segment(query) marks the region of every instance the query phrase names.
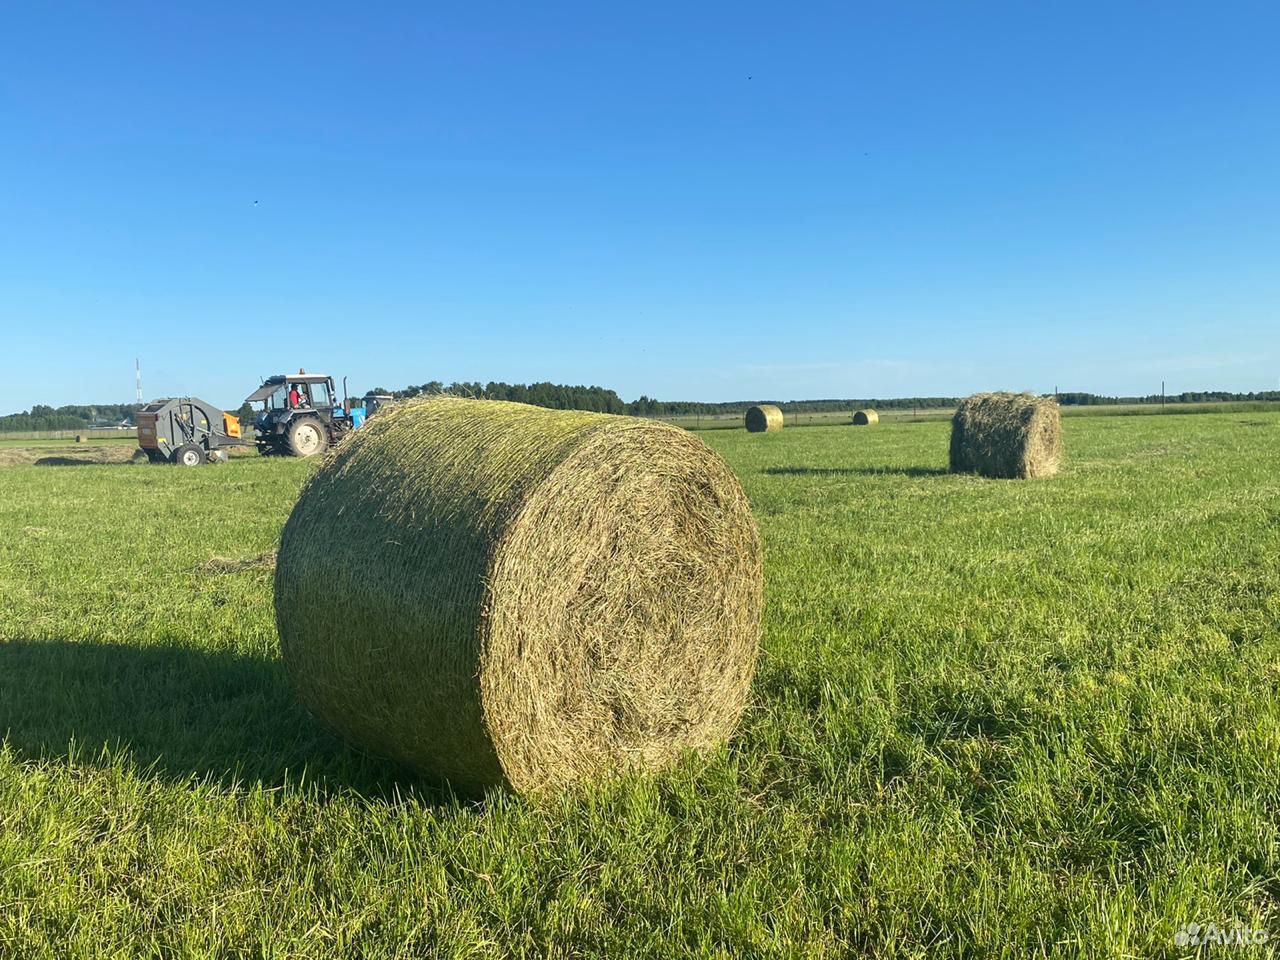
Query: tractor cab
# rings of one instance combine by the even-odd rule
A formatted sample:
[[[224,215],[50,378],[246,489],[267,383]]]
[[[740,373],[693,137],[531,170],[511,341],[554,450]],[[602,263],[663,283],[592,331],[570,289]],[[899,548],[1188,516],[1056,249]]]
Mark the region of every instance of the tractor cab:
[[[320,453],[338,441],[352,426],[350,417],[338,402],[332,377],[324,374],[313,374],[301,369],[295,374],[269,376],[260,387],[246,398],[248,403],[263,405],[255,418],[255,441],[261,453],[300,456],[310,456]]]

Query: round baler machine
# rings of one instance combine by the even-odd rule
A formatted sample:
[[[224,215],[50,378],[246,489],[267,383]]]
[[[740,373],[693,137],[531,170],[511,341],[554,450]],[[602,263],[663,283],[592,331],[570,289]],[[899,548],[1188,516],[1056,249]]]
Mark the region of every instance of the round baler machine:
[[[205,401],[195,398],[166,398],[150,402],[136,415],[139,446],[153,463],[170,463],[186,466],[196,466],[209,462],[226,461],[228,448],[247,445],[241,435],[241,427],[238,418]]]

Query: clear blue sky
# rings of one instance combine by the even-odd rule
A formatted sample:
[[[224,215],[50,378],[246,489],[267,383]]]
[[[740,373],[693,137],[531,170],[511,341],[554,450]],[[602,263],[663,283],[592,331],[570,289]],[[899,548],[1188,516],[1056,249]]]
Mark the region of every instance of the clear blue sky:
[[[1267,3],[735,3],[251,4],[117,3],[7,4],[0,29],[0,413],[51,403],[132,400],[134,355],[141,357],[147,395],[191,393],[234,406],[264,375],[302,366],[349,377],[359,389],[433,380],[582,381],[674,400],[959,394],[982,388],[1076,389],[1122,393],[1207,388],[1276,389],[1280,363],[1280,12]]]

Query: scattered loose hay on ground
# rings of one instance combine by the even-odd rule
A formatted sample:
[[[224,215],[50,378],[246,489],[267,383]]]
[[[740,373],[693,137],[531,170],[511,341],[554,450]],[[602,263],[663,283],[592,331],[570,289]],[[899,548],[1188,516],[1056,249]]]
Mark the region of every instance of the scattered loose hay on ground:
[[[265,552],[254,556],[235,558],[229,558],[217,556],[212,557],[200,566],[200,571],[207,574],[226,574],[258,569],[269,570],[274,569],[276,564],[276,552]]]
[[[1052,476],[1058,471],[1062,450],[1059,406],[1055,398],[1023,393],[996,392],[975,394],[961,401],[953,417],[950,450],[950,467],[953,472],[977,473],[992,478],[1031,478]]]
[[[873,409],[865,409],[856,411],[853,415],[852,420],[854,425],[873,425],[879,422],[879,414]]]
[[[747,431],[755,433],[780,431],[784,425],[784,417],[780,408],[775,405],[764,404],[750,407],[746,412],[744,420]]]
[[[334,449],[304,488],[283,532],[275,578],[276,613],[284,660],[305,705],[350,740],[469,792],[500,783],[524,793],[620,770],[662,767],[686,750],[714,746],[725,739],[746,703],[758,647],[762,597],[761,551],[743,489],[724,463],[691,433],[659,422],[487,401],[439,398],[409,403],[383,413]]]

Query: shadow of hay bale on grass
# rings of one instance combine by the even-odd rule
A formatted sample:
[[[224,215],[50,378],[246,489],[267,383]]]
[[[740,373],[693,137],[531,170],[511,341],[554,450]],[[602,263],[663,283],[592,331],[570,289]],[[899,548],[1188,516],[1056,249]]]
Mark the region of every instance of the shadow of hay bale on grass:
[[[784,417],[780,408],[775,405],[766,404],[749,407],[745,414],[744,421],[746,430],[753,433],[772,432],[780,431],[784,425]]]
[[[1062,453],[1061,428],[1059,405],[1054,397],[1039,397],[1029,393],[977,393],[961,401],[953,417],[950,447],[950,467],[953,473],[974,473],[991,478],[1022,479],[1052,476],[1058,471]]]
[[[374,419],[333,450],[305,486],[282,534],[275,580],[277,621],[284,658],[304,703],[353,742],[470,792],[498,783],[524,793],[623,770],[661,768],[684,751],[721,744],[745,707],[757,651],[762,598],[761,549],[748,503],[736,478],[719,457],[688,431],[653,421],[458,398],[439,398],[400,405]]]
[[[354,790],[364,795],[390,797],[407,788],[417,792],[412,774],[401,767],[360,754],[323,729],[297,702],[280,661],[168,644],[142,647],[98,642],[14,638],[0,644],[0,727],[10,748],[29,760],[67,759],[74,748],[78,763],[99,761],[104,746],[116,754],[127,750],[132,768],[141,776],[179,782],[208,778],[225,785],[248,780],[273,787],[302,782],[325,794]],[[422,795],[431,803],[443,799],[430,791]]]

